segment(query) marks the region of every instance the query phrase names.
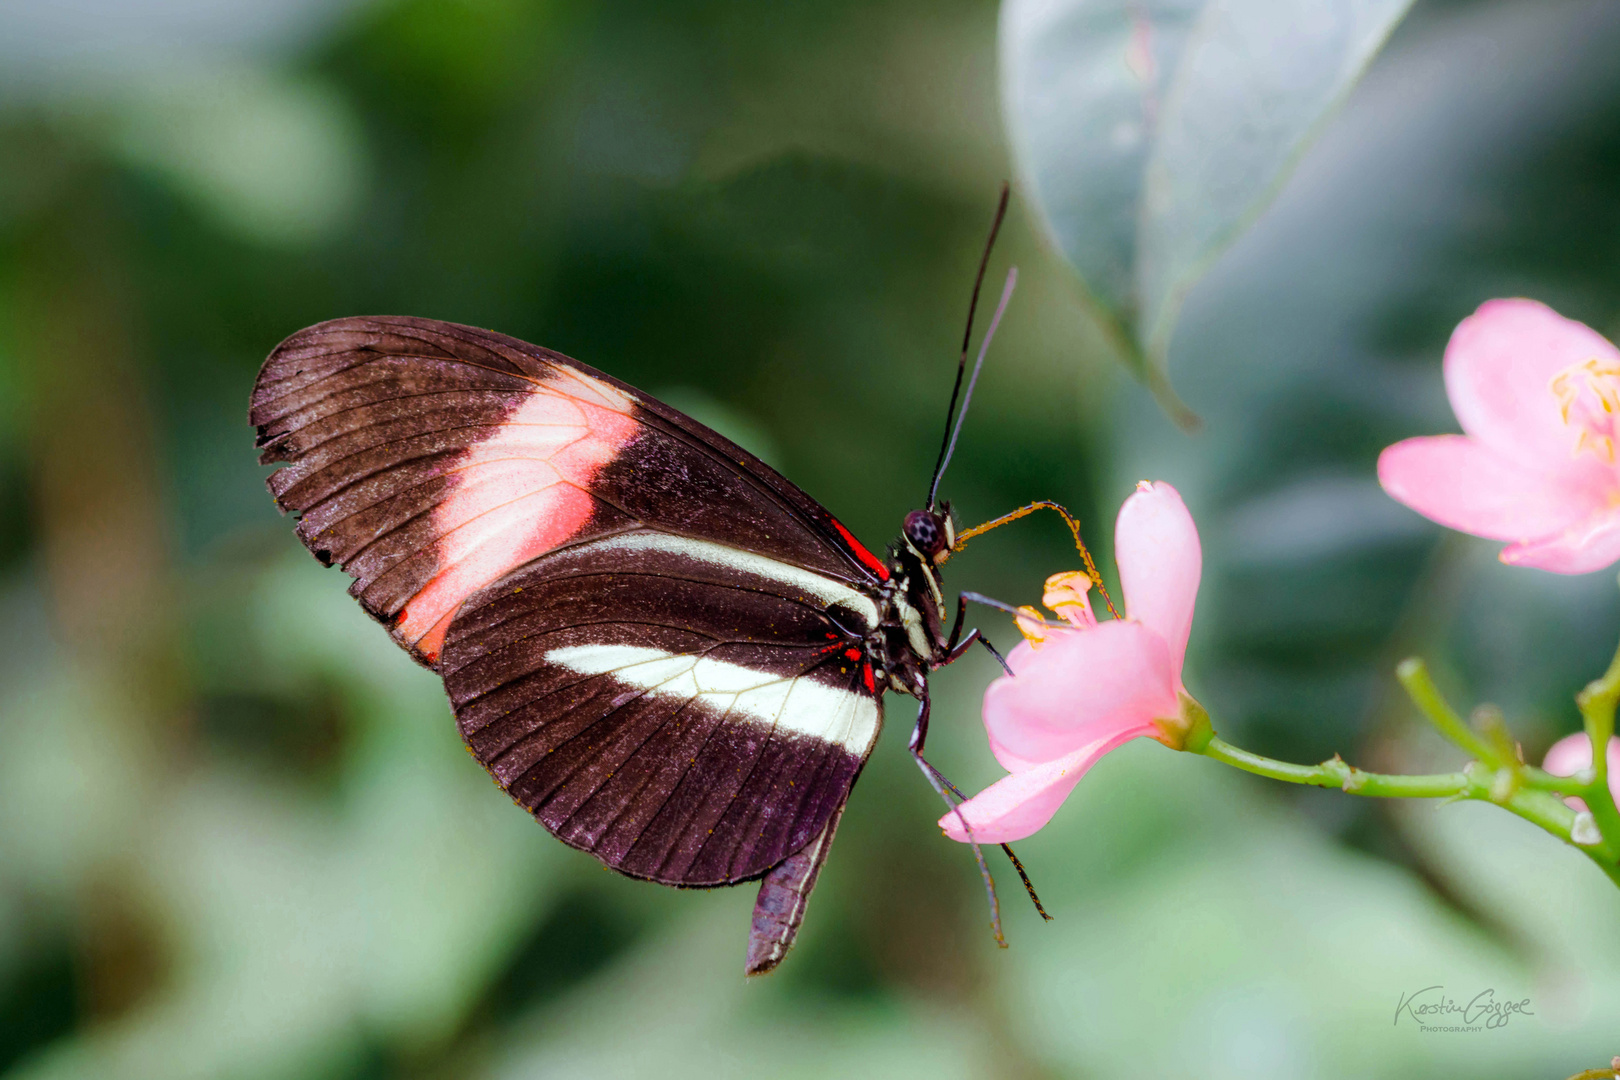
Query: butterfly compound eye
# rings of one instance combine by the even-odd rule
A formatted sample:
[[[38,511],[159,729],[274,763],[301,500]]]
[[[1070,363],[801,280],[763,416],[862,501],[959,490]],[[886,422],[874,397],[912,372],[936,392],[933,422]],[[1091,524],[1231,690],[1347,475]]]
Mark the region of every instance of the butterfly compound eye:
[[[940,518],[924,510],[915,510],[908,514],[904,523],[904,532],[907,539],[918,552],[930,558],[946,547],[943,527]]]

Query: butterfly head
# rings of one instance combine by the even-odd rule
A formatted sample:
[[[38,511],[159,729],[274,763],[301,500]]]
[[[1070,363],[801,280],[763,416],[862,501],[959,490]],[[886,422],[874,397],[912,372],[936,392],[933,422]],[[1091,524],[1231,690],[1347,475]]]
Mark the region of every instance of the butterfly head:
[[[918,554],[931,563],[938,564],[947,558],[955,542],[955,531],[948,504],[939,512],[921,509],[910,512],[905,519],[903,529],[905,539]]]

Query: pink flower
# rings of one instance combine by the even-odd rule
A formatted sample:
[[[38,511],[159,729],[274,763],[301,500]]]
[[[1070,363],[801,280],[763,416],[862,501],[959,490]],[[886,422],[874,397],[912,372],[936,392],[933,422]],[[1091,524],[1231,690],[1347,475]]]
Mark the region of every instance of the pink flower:
[[[1377,463],[1380,482],[1391,496],[1443,525],[1480,536],[1510,542],[1500,555],[1503,562],[1570,574],[1599,570],[1620,559],[1620,468],[1616,465],[1617,414],[1620,410],[1620,350],[1591,329],[1529,299],[1490,300],[1456,328],[1445,352],[1444,373],[1448,396],[1465,434],[1412,438],[1386,448]]]
[[[1068,620],[1069,627],[1049,628],[1030,616],[1019,620],[1030,640],[1016,646],[1006,658],[1014,674],[996,679],[985,694],[984,718],[993,754],[1011,774],[962,804],[959,809],[979,843],[1007,842],[1027,837],[1044,826],[1091,765],[1124,742],[1145,735],[1178,747],[1182,734],[1182,668],[1201,571],[1201,550],[1195,526],[1178,493],[1169,484],[1142,482],[1122,507],[1116,527],[1116,553],[1127,618],[1098,624],[1086,595],[1091,581],[1082,573],[1058,574],[1048,580],[1043,603]],[[969,839],[955,811],[939,819],[946,835],[961,842]]]
[[[1591,740],[1584,732],[1570,735],[1559,740],[1547,752],[1542,767],[1547,772],[1559,776],[1571,776],[1592,766]],[[1610,789],[1616,799],[1620,801],[1620,737],[1611,737],[1608,747],[1607,760],[1608,778]],[[1577,810],[1586,810],[1584,801],[1578,798],[1567,798],[1566,802]]]

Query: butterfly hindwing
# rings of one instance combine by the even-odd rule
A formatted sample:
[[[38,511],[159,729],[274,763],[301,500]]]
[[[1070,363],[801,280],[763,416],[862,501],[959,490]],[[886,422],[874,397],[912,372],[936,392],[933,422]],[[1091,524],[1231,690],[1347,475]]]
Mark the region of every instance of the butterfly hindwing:
[[[341,565],[354,579],[350,592],[420,661],[434,667],[450,624],[465,598],[539,555],[593,538],[643,526],[708,538],[859,586],[887,576],[887,570],[816,502],[750,454],[695,421],[568,357],[489,331],[426,319],[371,317],[334,320],[300,331],[275,349],[259,374],[250,412],[265,463],[288,462],[268,480],[280,508],[300,514],[298,536],[324,563]]]
[[[543,555],[469,599],[450,626],[440,667],[465,741],[507,792],[561,839],[625,873],[670,884],[719,885],[758,877],[830,829],[877,736],[882,708],[859,642],[878,620],[869,596],[832,577],[713,541],[638,528]]]

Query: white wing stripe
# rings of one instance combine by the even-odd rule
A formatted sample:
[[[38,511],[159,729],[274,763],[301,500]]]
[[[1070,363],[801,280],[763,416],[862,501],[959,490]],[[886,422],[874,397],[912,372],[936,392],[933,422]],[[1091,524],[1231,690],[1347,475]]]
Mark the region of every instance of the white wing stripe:
[[[682,555],[697,561],[738,571],[795,587],[829,605],[838,605],[860,614],[871,628],[879,623],[879,613],[874,601],[864,593],[836,580],[797,566],[721,544],[663,533],[635,532],[611,538],[591,546],[615,550],[667,552]]]
[[[545,654],[545,661],[588,675],[611,674],[615,679],[658,695],[685,700],[694,698],[733,718],[778,731],[810,737],[839,746],[856,757],[864,757],[875,740],[880,719],[875,699],[828,686],[802,676],[789,678],[718,660],[629,645],[583,645],[558,648]]]

